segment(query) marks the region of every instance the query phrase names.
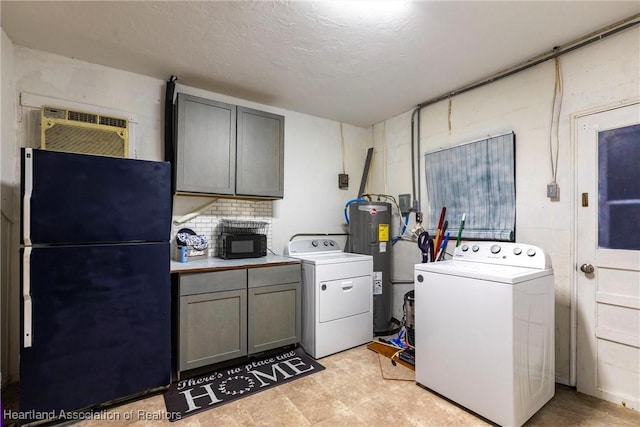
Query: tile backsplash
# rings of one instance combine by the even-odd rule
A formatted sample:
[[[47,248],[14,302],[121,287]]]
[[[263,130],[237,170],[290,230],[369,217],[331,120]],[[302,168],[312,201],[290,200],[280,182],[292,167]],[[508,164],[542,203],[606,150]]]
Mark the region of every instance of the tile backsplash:
[[[224,219],[237,220],[266,222],[267,247],[271,249],[272,241],[272,224],[273,202],[269,200],[254,200],[219,199],[211,208],[200,215],[188,221],[181,224],[172,223],[171,234],[171,239],[172,247],[177,247],[175,237],[178,231],[183,228],[188,228],[200,235],[204,235],[209,242],[208,249],[208,256],[217,256],[219,252],[218,243],[218,238],[220,231],[220,221]],[[172,221],[181,217],[182,215],[173,216]]]

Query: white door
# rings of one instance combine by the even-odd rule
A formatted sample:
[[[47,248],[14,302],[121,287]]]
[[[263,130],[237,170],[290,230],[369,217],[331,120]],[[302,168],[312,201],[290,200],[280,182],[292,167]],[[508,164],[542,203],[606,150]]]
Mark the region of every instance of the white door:
[[[640,104],[636,103],[622,107],[576,118],[577,147],[577,231],[576,254],[577,320],[577,364],[576,377],[578,391],[640,411]]]

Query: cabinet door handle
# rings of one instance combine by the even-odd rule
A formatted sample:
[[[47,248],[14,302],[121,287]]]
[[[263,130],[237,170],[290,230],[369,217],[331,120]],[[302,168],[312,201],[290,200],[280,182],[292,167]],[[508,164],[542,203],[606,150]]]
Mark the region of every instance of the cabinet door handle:
[[[25,149],[24,180],[23,212],[22,222],[23,226],[23,240],[25,246],[30,246],[32,243],[30,238],[31,232],[30,228],[31,216],[31,201],[33,189],[33,150],[30,148]]]

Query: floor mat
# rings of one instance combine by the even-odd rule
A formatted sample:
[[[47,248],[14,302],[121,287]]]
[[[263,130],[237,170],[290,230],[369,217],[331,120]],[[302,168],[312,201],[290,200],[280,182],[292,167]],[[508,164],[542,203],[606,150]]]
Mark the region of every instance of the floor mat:
[[[299,346],[298,348],[262,358],[252,359],[236,366],[226,368],[196,377],[180,380],[172,384],[164,394],[166,410],[169,421],[176,421],[197,413],[201,412],[296,379],[324,370],[323,366],[307,355]]]

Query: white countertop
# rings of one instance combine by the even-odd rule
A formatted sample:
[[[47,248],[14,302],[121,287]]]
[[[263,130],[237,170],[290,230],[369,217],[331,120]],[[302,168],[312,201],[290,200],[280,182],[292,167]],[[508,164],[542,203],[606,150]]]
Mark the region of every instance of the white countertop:
[[[301,263],[301,260],[284,256],[270,254],[263,257],[227,260],[221,258],[213,257],[196,260],[190,260],[185,263],[172,260],[170,264],[171,273],[186,273],[208,271],[212,271],[247,268],[253,268],[272,265],[281,265]]]

